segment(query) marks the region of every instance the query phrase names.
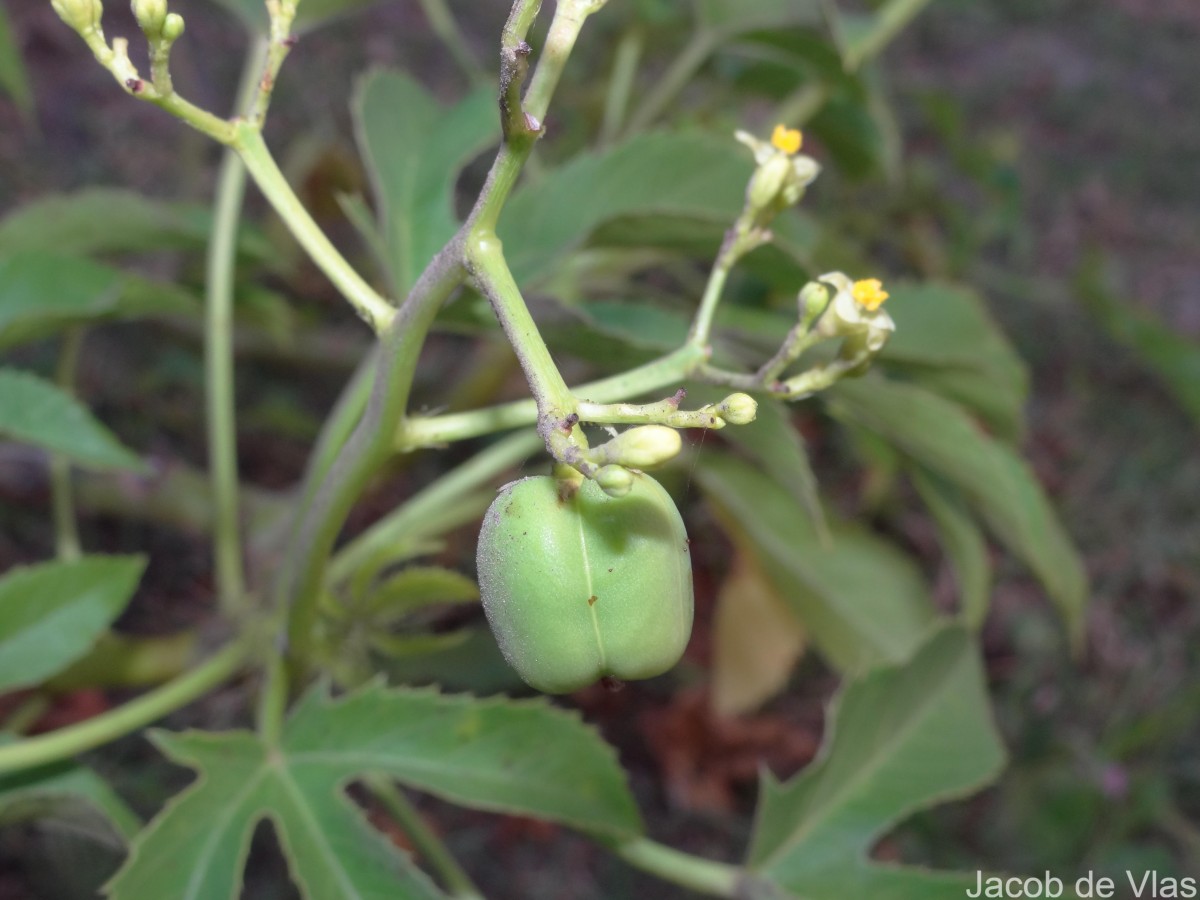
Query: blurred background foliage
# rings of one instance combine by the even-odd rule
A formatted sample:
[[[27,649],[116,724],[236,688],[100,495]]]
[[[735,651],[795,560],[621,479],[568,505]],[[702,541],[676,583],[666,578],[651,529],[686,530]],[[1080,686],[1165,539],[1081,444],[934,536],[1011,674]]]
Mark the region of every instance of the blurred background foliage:
[[[1188,0],[936,0],[893,36],[873,5],[844,3],[832,23],[814,4],[734,3],[612,0],[578,48],[527,186],[506,213],[517,271],[569,378],[642,361],[676,344],[732,201],[740,190],[734,127],[768,131],[775,115],[801,125],[824,171],[795,217],[780,223],[778,248],[756,255],[731,285],[720,350],[734,360],[770,353],[802,277],[837,268],[887,278],[899,331],[881,366],[894,380],[882,395],[851,383],[788,414],[769,407],[742,448],[766,475],[814,470],[838,546],[858,548],[866,586],[886,579],[889,597],[931,594],[934,606],[981,626],[990,688],[1011,764],[985,794],[922,814],[885,839],[875,856],[966,869],[1195,873],[1200,862],[1200,519],[1200,345],[1200,54],[1200,8]],[[0,275],[8,286],[76,277],[91,286],[53,327],[102,314],[109,322],[88,332],[79,393],[126,444],[148,450],[159,469],[149,525],[123,516],[120,491],[81,482],[85,543],[102,550],[151,552],[139,596],[120,621],[124,634],[161,637],[203,627],[213,610],[195,469],[203,464],[198,292],[215,148],[113,88],[43,2],[5,0],[0,30]],[[663,839],[717,857],[747,839],[758,760],[787,775],[813,757],[836,668],[853,668],[863,644],[779,612],[790,558],[756,552],[772,502],[740,513],[730,497],[770,495],[748,468],[698,438],[670,485],[690,511],[697,564],[699,632],[677,676],[617,695],[586,691],[577,701],[621,752],[643,806]],[[375,4],[306,33],[281,80],[267,134],[321,225],[400,291],[453,226],[385,179],[412,134],[390,133],[369,110],[402,96],[424,116],[407,122],[435,158],[461,156],[460,198],[472,197],[485,169],[477,155],[495,135],[471,111],[488,107],[414,2]],[[368,344],[361,330],[255,197],[239,253],[239,392],[242,468],[266,543],[280,514],[275,493],[297,481],[323,415]],[[627,871],[582,839],[524,819],[504,822],[422,799],[490,897],[684,896]],[[419,377],[419,396],[454,409],[523,394],[520,374],[479,299],[466,296],[451,307]],[[1019,448],[1057,507],[1090,577],[1090,604],[1075,656],[1045,592],[1067,613],[1079,588],[1050,536],[1005,524],[1005,499],[964,493],[971,471],[954,480],[955,446],[968,461]],[[0,832],[0,898],[84,896],[112,863],[112,827],[69,825]],[[438,640],[388,648],[390,673],[483,692],[513,687],[485,631],[472,627],[469,585],[442,582]],[[220,109],[236,83],[241,39],[229,11],[254,25],[255,3],[189,8],[187,38],[175,50],[176,82],[202,105]],[[37,464],[6,444],[0,464],[0,567],[40,558],[52,543]],[[141,813],[182,777],[132,740],[95,763]],[[361,528],[466,454],[408,456],[356,514]],[[477,498],[467,498],[430,545],[413,538],[412,553],[452,567],[471,556]],[[0,345],[23,367],[51,374],[57,349],[32,318],[0,320]],[[451,2],[474,60],[490,60],[505,3]],[[41,728],[78,719],[112,701],[83,675],[59,693]],[[247,897],[289,897],[281,862],[266,840],[256,845]],[[990,449],[915,442],[945,421],[947,409],[970,411]],[[171,722],[218,727],[234,722],[240,698],[220,695]],[[380,203],[400,205],[429,225],[416,236],[373,224]],[[96,270],[151,236],[164,249],[130,268]],[[879,656],[904,656],[908,621],[890,620]],[[815,508],[810,487],[796,480],[779,516]],[[913,414],[911,390],[929,391],[928,429]],[[1012,555],[987,542],[969,508],[976,510]],[[306,0],[310,26],[335,6]],[[124,7],[107,12],[117,30],[133,30]],[[77,261],[37,257],[47,240]],[[385,582],[401,607],[411,586]],[[796,424],[805,447],[779,439]],[[671,202],[646,209],[647,190]],[[671,131],[627,139],[668,122]]]

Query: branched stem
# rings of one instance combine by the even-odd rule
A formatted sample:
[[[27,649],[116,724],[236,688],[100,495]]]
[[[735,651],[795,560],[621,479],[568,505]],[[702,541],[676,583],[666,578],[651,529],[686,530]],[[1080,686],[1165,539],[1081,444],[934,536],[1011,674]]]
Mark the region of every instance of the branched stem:
[[[477,410],[426,417],[413,417],[403,423],[396,433],[396,447],[401,452],[423,447],[435,446],[529,425],[537,421],[538,409],[534,399],[526,399]],[[590,402],[614,401],[676,386],[707,359],[707,353],[700,348],[686,346],[657,360],[623,373],[580,386],[572,393]]]
[[[709,896],[732,898],[746,895],[740,892],[745,880],[743,870],[737,867],[691,855],[644,838],[611,847],[618,856],[631,865],[658,877]]]
[[[232,616],[244,611],[245,582],[241,552],[233,348],[233,311],[237,234],[245,190],[245,168],[232,149],[225,151],[218,177],[206,269],[205,362],[209,469],[214,508],[213,547],[216,585],[222,609]],[[255,89],[255,76],[265,57],[267,47],[259,41],[247,56],[235,105],[240,111],[249,103]]]
[[[256,642],[262,638],[254,628],[191,671],[110,711],[68,727],[0,747],[0,774],[63,760],[110,742],[145,727],[160,718],[194,701],[222,683],[239,670],[257,649]]]
[[[386,330],[396,311],[387,300],[368,284],[333,245],[296,196],[269,151],[258,127],[246,122],[239,122],[236,127],[235,148],[253,179],[309,256],[375,332],[380,335]]]
[[[278,75],[283,63],[295,42],[290,32],[296,11],[297,0],[266,0],[270,23],[266,51],[260,63],[261,74],[258,78],[253,100],[249,105],[248,117],[260,130],[265,119]]]

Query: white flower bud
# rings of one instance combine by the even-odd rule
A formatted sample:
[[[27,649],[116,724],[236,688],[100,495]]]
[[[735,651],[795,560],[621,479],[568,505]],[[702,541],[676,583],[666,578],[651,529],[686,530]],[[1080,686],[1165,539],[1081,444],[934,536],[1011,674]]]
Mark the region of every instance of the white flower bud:
[[[648,468],[663,464],[678,454],[682,447],[681,437],[676,430],[664,425],[646,425],[632,428],[620,434],[615,438],[589,451],[587,457],[591,462],[604,466],[614,464],[639,469]]]

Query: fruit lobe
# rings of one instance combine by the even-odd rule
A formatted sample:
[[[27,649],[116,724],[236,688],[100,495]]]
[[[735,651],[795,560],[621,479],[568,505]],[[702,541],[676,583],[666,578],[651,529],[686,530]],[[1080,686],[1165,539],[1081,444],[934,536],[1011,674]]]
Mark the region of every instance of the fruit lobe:
[[[634,681],[660,674],[677,663],[689,639],[694,613],[690,556],[685,528],[670,496],[653,478],[638,472],[627,495],[611,498],[593,480],[566,486],[550,476],[529,477],[504,487],[485,515],[478,548],[478,567],[481,595],[490,626],[506,659],[529,685],[548,694],[575,691],[603,677]]]

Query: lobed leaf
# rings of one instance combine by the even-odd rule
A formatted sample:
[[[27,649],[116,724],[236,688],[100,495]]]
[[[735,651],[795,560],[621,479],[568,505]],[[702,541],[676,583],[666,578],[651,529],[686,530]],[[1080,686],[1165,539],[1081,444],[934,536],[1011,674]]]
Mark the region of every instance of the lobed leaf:
[[[136,455],[122,445],[84,406],[50,382],[32,374],[10,369],[0,369],[0,435],[62,454],[82,466],[103,469],[144,470],[144,465]]]
[[[989,606],[991,583],[991,568],[986,539],[979,524],[971,513],[962,492],[938,476],[919,466],[913,466],[909,473],[915,487],[934,520],[944,549],[951,562],[958,585],[963,619],[974,631],[982,627]]]
[[[499,137],[493,90],[481,87],[450,108],[442,106],[420,85],[404,72],[376,70],[367,75],[360,84],[353,105],[359,145],[370,174],[379,209],[386,257],[382,261],[388,271],[396,297],[404,297],[426,265],[457,230],[458,220],[453,209],[454,188],[460,168]]]
[[[909,656],[935,621],[928,590],[914,564],[893,546],[849,525],[831,524],[831,543],[823,546],[797,499],[757,467],[717,452],[708,452],[701,457],[696,475],[708,498],[718,506],[724,526],[740,533],[745,549],[753,548],[761,565],[800,620],[819,651],[839,670],[857,670],[874,663],[900,660]]]
[[[1048,500],[1026,463],[1009,447],[985,434],[959,406],[921,388],[870,376],[859,381],[843,381],[825,394],[832,412],[881,435],[905,455],[958,488],[1001,541],[1030,567],[1059,609],[1073,642],[1077,645],[1083,635],[1083,616],[1087,595],[1087,581],[1081,559]]]
[[[27,821],[57,821],[83,832],[102,843],[122,847],[130,841],[142,826],[138,818],[106,781],[93,770],[67,762],[42,766],[0,776],[0,826]],[[17,740],[15,736],[0,734],[0,745]]]
[[[0,258],[0,349],[53,335],[72,325],[153,315],[199,312],[199,305],[190,294],[171,285],[158,283],[85,259],[33,251]]]
[[[612,751],[580,720],[541,701],[480,700],[409,689],[386,689],[378,681],[357,692],[333,700],[322,687],[310,691],[293,710],[278,745],[269,745],[250,732],[155,734],[154,739],[171,759],[198,771],[197,780],[167,806],[135,840],[130,857],[106,889],[115,900],[203,900],[236,896],[251,834],[259,820],[270,817],[304,896],[321,900],[424,900],[443,896],[391,842],[370,827],[342,790],[348,781],[370,774],[385,774],[405,784],[471,807],[542,817],[624,840],[640,833],[639,816]]]
[[[145,558],[87,556],[72,562],[53,562],[10,570],[0,581],[0,691],[37,684],[59,672],[84,655],[128,604],[144,570]]]
[[[78,256],[106,253],[172,249],[200,250],[207,246],[211,224],[211,212],[202,205],[170,202],[152,199],[130,190],[100,187],[83,189],[72,193],[44,196],[11,212],[0,220],[0,255],[9,256],[33,252]],[[239,252],[261,262],[269,262],[274,252],[263,234],[244,225],[239,230]]]
[[[700,133],[651,133],[637,136],[614,148],[579,156],[535,182],[517,190],[506,205],[497,230],[504,243],[506,258],[518,282],[525,285],[542,279],[571,251],[579,247],[602,225],[631,216],[664,216],[717,223],[724,229],[739,214],[754,161],[732,137],[717,137]],[[808,228],[793,224],[794,216],[786,215],[779,218],[777,232],[804,241],[812,235]]]
[[[991,781],[1004,766],[1004,750],[991,717],[983,670],[976,646],[964,630],[953,625],[936,630],[907,662],[870,671],[847,684],[830,707],[826,738],[816,762],[798,776],[784,784],[765,774],[748,863],[750,868],[790,894],[808,900],[844,900],[849,897],[868,897],[872,900],[952,900],[974,885],[976,874],[932,872],[872,862],[868,856],[875,842],[896,824],[917,810],[972,792]]]
[[[890,369],[978,412],[991,427],[1006,440],[1017,441],[1023,429],[1023,408],[1029,394],[1028,370],[976,292],[964,287],[942,282],[901,282],[887,285],[892,296],[887,307],[898,327],[880,355]]]

